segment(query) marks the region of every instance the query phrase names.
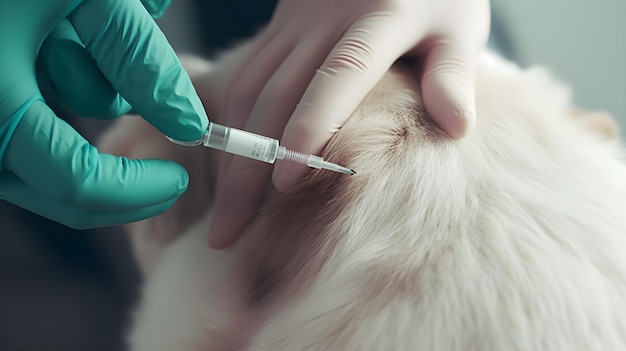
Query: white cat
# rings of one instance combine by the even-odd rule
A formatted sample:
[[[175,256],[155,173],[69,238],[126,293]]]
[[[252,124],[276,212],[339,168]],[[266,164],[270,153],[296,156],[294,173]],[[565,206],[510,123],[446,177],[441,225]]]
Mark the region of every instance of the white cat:
[[[489,53],[483,54],[477,74],[477,124],[474,133],[461,140],[449,140],[424,113],[416,76],[400,64],[393,68],[328,144],[323,157],[357,170],[355,177],[314,169],[299,183],[285,193],[271,192],[263,208],[234,247],[218,252],[207,247],[211,197],[216,156],[204,148],[185,148],[174,145],[138,118],[128,117],[120,121],[101,141],[101,150],[138,158],[156,157],[174,159],[190,171],[191,183],[188,193],[165,215],[128,226],[139,262],[147,276],[142,298],[129,339],[132,351],[290,350],[530,350],[626,350],[626,168],[621,147],[614,139],[616,126],[606,115],[572,112],[567,90],[541,69],[523,70]],[[214,65],[197,58],[184,61],[211,116],[215,116],[222,87],[243,49],[233,51]]]

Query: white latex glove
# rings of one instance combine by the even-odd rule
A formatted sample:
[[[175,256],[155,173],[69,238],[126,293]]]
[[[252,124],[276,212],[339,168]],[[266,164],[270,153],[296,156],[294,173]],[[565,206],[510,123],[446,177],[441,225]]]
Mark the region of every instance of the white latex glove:
[[[221,111],[227,125],[278,139],[289,149],[312,154],[319,154],[333,135],[396,60],[402,56],[415,57],[418,65],[416,72],[421,72],[422,92],[426,109],[434,121],[453,138],[464,137],[475,125],[474,71],[476,54],[485,46],[489,34],[490,14],[489,0],[281,0],[270,23],[253,45],[247,57],[239,66],[228,90],[226,106]],[[236,240],[262,201],[270,180],[272,167],[259,162],[237,157],[226,159],[222,164],[218,183],[209,243],[213,248],[225,248]],[[278,160],[273,170],[273,184],[280,190],[287,188],[303,175],[308,167]]]

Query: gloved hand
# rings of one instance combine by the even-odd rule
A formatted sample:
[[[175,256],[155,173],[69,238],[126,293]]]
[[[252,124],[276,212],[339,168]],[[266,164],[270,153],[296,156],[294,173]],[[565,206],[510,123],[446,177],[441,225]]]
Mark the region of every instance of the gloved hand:
[[[51,95],[70,110],[84,108],[96,116],[111,117],[132,107],[163,133],[176,139],[191,141],[199,138],[207,127],[208,120],[189,78],[165,38],[141,3],[136,0],[32,0],[0,2],[0,64],[2,71],[0,78],[0,198],[72,227],[83,228],[109,225],[140,220],[163,212],[185,191],[188,181],[187,171],[175,163],[161,160],[131,160],[100,153],[72,128],[56,116],[43,98],[37,82],[35,64],[38,52],[45,82],[55,90]],[[95,102],[96,108],[74,100],[78,95]],[[103,101],[114,102],[105,112],[97,113]],[[166,5],[168,0],[149,3]],[[153,6],[157,12],[165,7]],[[129,104],[117,96],[118,91]],[[38,51],[47,36],[46,44]]]
[[[279,139],[286,148],[306,153],[319,154],[332,136],[384,74],[396,59],[405,56],[416,58],[416,74],[421,71],[421,83],[425,106],[433,120],[453,138],[460,138],[470,131],[475,122],[474,61],[479,50],[485,46],[489,33],[490,15],[489,2],[485,0],[281,0],[269,25],[260,36],[239,68],[228,90],[228,101],[221,114],[227,117],[226,125]],[[260,163],[240,158],[224,160],[218,183],[209,243],[214,248],[224,248],[235,241],[261,202],[269,182],[272,168]],[[273,170],[273,183],[279,190],[287,188],[300,178],[308,168],[279,160]]]

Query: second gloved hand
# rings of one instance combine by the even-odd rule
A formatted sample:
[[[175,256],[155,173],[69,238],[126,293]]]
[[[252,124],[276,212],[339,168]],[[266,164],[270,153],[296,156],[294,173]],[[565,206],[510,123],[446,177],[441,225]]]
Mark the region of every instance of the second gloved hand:
[[[489,0],[281,0],[270,23],[253,45],[247,57],[240,66],[229,87],[228,99],[219,115],[227,117],[227,125],[278,139],[289,149],[309,154],[319,154],[334,134],[395,61],[402,56],[415,58],[416,74],[420,74],[425,107],[432,118],[450,137],[461,138],[473,127],[475,120],[474,83],[473,78],[476,54],[485,46],[489,32]],[[234,158],[224,160],[218,183],[213,220],[210,231],[210,245],[217,248],[226,247],[235,241],[261,202],[270,181],[271,168],[248,160]],[[306,167],[278,161],[273,171],[273,183],[279,190],[288,187],[304,174]]]

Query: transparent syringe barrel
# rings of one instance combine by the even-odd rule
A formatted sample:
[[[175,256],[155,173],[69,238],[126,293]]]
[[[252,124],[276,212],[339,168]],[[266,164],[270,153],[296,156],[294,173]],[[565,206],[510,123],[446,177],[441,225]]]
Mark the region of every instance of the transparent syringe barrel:
[[[236,129],[213,123],[210,123],[203,145],[205,146],[238,155],[273,164],[275,162],[279,145],[278,140]]]

